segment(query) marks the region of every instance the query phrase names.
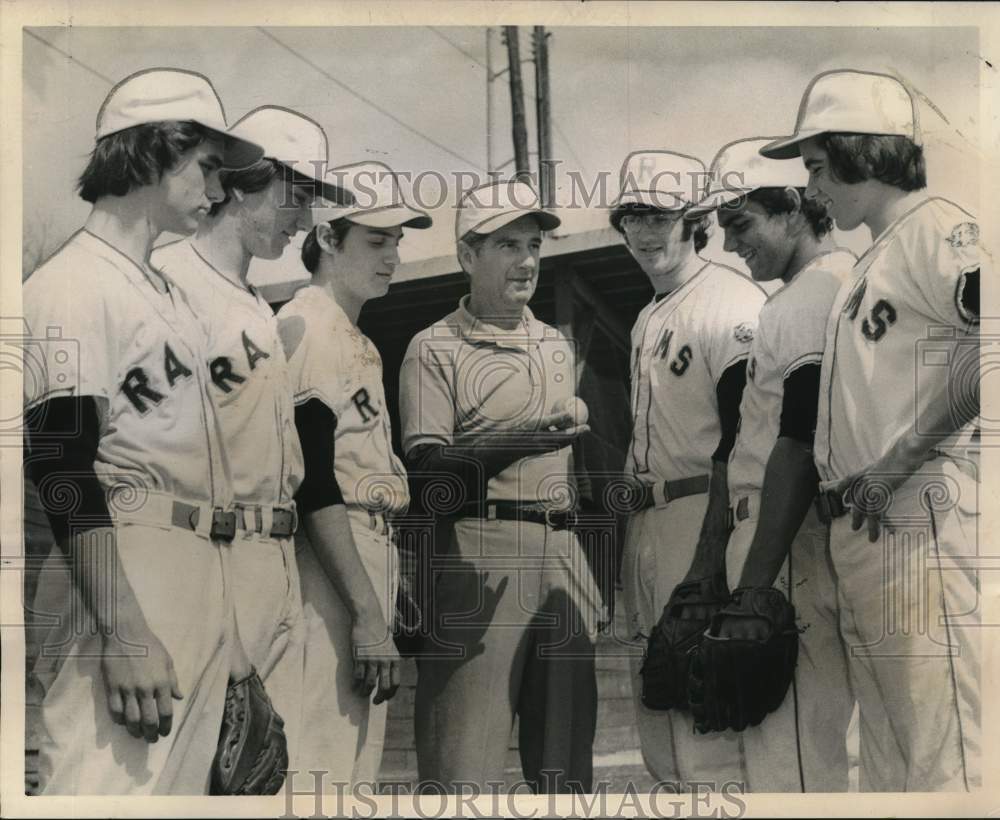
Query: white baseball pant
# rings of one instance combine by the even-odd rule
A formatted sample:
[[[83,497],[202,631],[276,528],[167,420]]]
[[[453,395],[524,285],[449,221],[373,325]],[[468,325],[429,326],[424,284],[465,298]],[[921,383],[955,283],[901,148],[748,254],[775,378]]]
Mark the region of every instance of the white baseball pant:
[[[795,678],[781,706],[755,727],[748,727],[743,733],[748,792],[840,792],[848,790],[848,766],[846,736],[854,701],[847,673],[845,647],[839,632],[837,594],[828,544],[829,531],[812,506],[773,585],[787,596],[796,609],[796,623],[801,630]],[[727,578],[730,589],[736,589],[757,527],[760,497],[757,493],[745,496],[746,518],[736,521],[728,543],[726,555]]]

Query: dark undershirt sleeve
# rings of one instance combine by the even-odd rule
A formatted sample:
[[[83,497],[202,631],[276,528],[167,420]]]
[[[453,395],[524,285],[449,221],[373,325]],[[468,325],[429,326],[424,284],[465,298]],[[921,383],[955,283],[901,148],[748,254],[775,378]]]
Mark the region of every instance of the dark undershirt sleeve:
[[[959,302],[962,315],[976,321],[980,319],[980,270],[976,269],[964,275],[960,283]]]
[[[745,359],[729,366],[723,373],[716,386],[716,393],[721,429],[720,443],[711,457],[715,461],[726,463],[735,442],[740,420],[740,406],[746,381],[746,371],[747,363]]]
[[[813,444],[817,424],[821,365],[817,362],[800,366],[784,379],[784,393],[780,420],[779,437],[787,437],[803,443],[811,448]]]
[[[426,444],[413,447],[406,456],[412,496],[421,500],[421,506],[432,505],[440,493],[432,492],[430,485],[453,480],[463,487],[461,492],[467,503],[479,502],[486,497],[488,481],[493,477],[480,460],[467,451],[460,450],[451,445],[435,444]],[[426,512],[437,514],[440,510],[425,508]]]
[[[38,489],[40,500],[56,540],[62,543],[71,532],[78,533],[100,527],[111,527],[112,523],[104,491],[93,468],[98,449],[100,426],[96,401],[92,396],[55,397],[25,412],[28,443],[25,454],[25,470]],[[75,503],[67,510],[66,499],[75,499]]]
[[[295,419],[304,461],[304,477],[295,497],[298,510],[302,515],[326,507],[344,503],[344,499],[335,475],[334,464],[335,451],[334,436],[337,424],[336,416],[328,406],[318,399],[312,399],[295,407]]]

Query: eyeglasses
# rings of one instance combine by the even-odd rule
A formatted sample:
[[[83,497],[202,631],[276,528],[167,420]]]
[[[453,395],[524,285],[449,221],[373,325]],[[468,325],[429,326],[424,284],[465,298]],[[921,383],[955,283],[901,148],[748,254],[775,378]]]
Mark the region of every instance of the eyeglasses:
[[[670,227],[682,218],[683,214],[679,212],[675,213],[660,213],[632,214],[625,214],[620,221],[620,225],[623,231],[631,233],[637,232],[643,225],[653,229],[661,229]]]

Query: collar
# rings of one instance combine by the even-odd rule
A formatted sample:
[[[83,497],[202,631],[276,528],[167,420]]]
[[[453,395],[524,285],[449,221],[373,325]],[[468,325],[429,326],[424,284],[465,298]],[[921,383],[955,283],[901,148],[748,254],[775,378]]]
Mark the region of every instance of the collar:
[[[521,350],[539,342],[545,337],[547,326],[537,320],[529,307],[524,307],[521,321],[516,329],[510,330],[491,324],[474,316],[468,309],[469,293],[461,298],[457,309],[453,315],[460,335],[471,343],[482,343]]]

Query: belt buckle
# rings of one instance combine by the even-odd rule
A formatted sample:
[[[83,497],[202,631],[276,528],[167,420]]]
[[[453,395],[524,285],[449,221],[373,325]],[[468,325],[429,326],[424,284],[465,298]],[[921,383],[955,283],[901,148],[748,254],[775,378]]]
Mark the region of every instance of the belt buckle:
[[[221,540],[229,542],[233,540],[236,530],[236,517],[234,512],[230,511],[226,511],[220,507],[215,507],[212,511],[212,523],[209,535],[213,539]]]

